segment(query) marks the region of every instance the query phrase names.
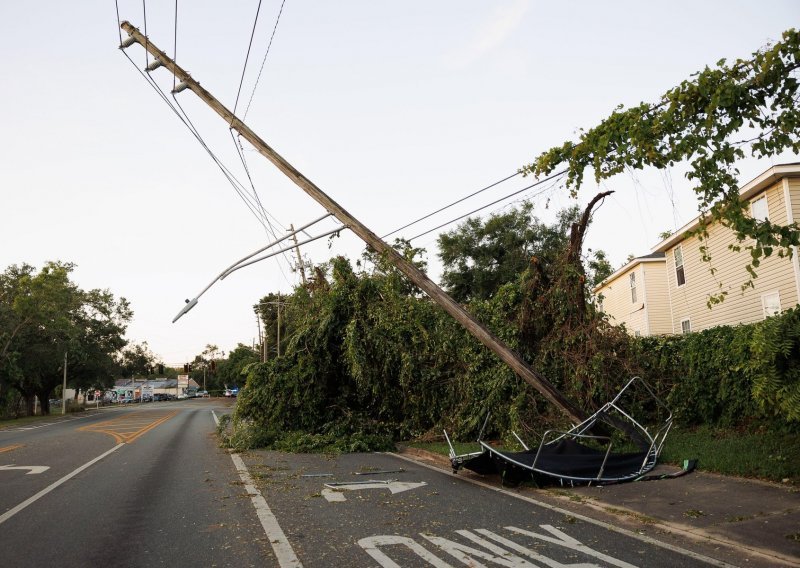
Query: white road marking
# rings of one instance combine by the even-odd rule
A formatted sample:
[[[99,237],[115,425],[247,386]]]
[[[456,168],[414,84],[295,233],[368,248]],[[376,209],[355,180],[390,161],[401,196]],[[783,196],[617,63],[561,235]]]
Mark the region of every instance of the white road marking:
[[[97,412],[91,412],[83,416],[66,418],[52,422],[41,423],[29,426],[9,428],[0,429],[0,434],[7,432],[19,432],[33,430],[66,422],[84,419],[94,416]]]
[[[347,500],[343,492],[325,488],[321,492],[322,496],[329,502],[343,502]]]
[[[602,521],[595,519],[519,494],[507,491],[501,487],[495,486],[459,475],[461,481],[479,486],[535,505],[606,529],[643,542],[722,568],[738,568],[723,561],[710,557],[642,535]],[[452,477],[448,472],[432,465],[417,461],[388,451],[387,454],[407,462],[412,463],[447,476]]]
[[[36,474],[40,474],[49,469],[49,466],[17,466],[14,464],[8,464],[10,465],[0,466],[0,471],[11,470],[30,470],[25,475]]]
[[[255,485],[242,459],[236,454],[230,454],[237,471],[252,502],[266,535],[269,540],[281,568],[302,568],[302,564],[299,560],[263,496]],[[211,411],[215,423],[219,426],[219,421],[215,412]]]
[[[322,495],[330,502],[340,502],[346,500],[345,496],[340,492],[345,490],[380,489],[388,489],[394,494],[414,489],[427,485],[427,482],[409,482],[387,481],[376,481],[374,482],[360,482],[349,484],[325,484],[326,489],[322,490]]]
[[[507,530],[528,536],[535,539],[566,547],[566,548],[592,556],[607,563],[620,568],[636,568],[635,566],[600,552],[594,550],[558,529],[550,525],[545,524],[539,526],[553,536],[548,536],[511,526],[505,527]]]
[[[403,568],[378,548],[381,546],[398,545],[404,546],[435,568],[453,568],[453,566],[442,560],[410,538],[394,535],[380,535],[360,539],[358,543],[373,559],[379,563],[382,568]]]
[[[29,498],[0,516],[0,525],[4,522],[33,503],[70,479],[115,451],[122,447],[125,444],[119,444],[71,472]]]

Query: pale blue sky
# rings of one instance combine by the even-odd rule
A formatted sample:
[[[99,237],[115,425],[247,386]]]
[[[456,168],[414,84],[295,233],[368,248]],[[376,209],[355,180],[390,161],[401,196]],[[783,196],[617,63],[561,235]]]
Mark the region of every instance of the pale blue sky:
[[[451,1],[332,2],[288,0],[246,122],[280,153],[379,235],[509,174],[543,150],[574,137],[577,128],[593,126],[617,105],[650,101],[697,70],[722,58],[744,57],[800,22],[800,3],[795,1],[621,2]],[[0,186],[3,214],[0,223],[0,267],[58,259],[77,263],[76,279],[82,287],[106,287],[131,301],[136,314],[128,336],[145,341],[169,363],[180,364],[213,342],[228,352],[239,341],[250,343],[258,332],[251,307],[266,291],[288,292],[300,279],[282,258],[245,269],[211,289],[193,311],[173,326],[171,317],[224,267],[267,241],[265,231],[192,136],[119,51],[115,4],[111,1],[1,3],[0,51],[4,61],[0,148]],[[587,246],[606,249],[616,267],[630,254],[647,254],[662,231],[679,227],[696,215],[696,202],[679,170],[668,176],[648,173],[611,180],[602,187],[618,190],[595,215]],[[216,2],[179,2],[177,61],[227,106],[234,106],[257,1]],[[320,208],[247,147],[245,154],[262,203],[283,226],[300,225],[320,215]],[[226,126],[187,91],[178,98],[209,145],[242,181],[246,179]],[[264,0],[238,113],[246,107],[281,1]],[[172,55],[175,2],[148,0],[147,31],[154,43]],[[405,233],[406,238],[530,183],[516,179]],[[328,245],[322,242],[303,248],[308,259],[319,263],[338,253],[358,258],[362,246],[349,234]],[[546,220],[572,201],[559,189],[535,200],[537,213]],[[144,31],[142,1],[119,0],[120,15]],[[432,276],[438,277],[434,234],[414,243],[428,247]],[[743,183],[769,167],[771,163],[743,163]],[[163,68],[152,75],[164,89],[171,87],[172,77]],[[142,67],[145,52],[135,45],[126,52]],[[578,199],[585,204],[598,189],[589,183]]]

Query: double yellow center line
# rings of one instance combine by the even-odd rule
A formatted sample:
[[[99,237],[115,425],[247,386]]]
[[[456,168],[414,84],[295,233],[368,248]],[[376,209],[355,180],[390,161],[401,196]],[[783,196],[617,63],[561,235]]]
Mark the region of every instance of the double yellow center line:
[[[122,416],[106,421],[81,427],[78,431],[83,431],[104,433],[112,436],[118,444],[123,443],[130,443],[154,428],[168,420],[180,412],[178,409],[166,412],[150,411],[142,411],[127,413]]]

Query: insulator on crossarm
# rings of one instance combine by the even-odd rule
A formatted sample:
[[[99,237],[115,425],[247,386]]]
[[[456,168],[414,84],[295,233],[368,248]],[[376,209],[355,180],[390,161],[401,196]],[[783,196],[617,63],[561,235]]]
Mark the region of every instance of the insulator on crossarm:
[[[129,37],[123,40],[120,46],[121,50],[131,46],[132,45],[137,42],[133,36],[129,36]]]
[[[176,94],[181,92],[189,87],[190,86],[186,83],[184,82],[180,82],[171,92],[174,94]]]
[[[144,69],[148,72],[151,72],[164,65],[160,59],[155,59]]]

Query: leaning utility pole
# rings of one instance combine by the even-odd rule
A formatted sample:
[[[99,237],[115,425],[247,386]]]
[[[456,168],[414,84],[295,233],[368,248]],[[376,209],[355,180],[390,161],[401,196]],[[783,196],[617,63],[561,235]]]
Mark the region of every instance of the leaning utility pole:
[[[179,92],[188,88],[207,104],[260,153],[269,160],[293,182],[379,254],[383,254],[392,264],[422,290],[513,370],[519,376],[539,392],[550,402],[557,406],[576,422],[582,422],[586,415],[559,391],[544,377],[528,365],[519,354],[512,350],[432,281],[420,270],[381,239],[291,165],[230,111],[129,22],[123,21],[121,27],[129,36],[119,48],[125,49],[135,43],[140,43],[155,59],[148,67],[148,72],[162,65],[181,81],[173,92]]]

